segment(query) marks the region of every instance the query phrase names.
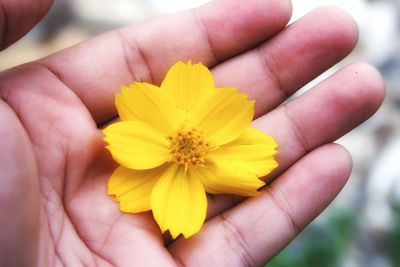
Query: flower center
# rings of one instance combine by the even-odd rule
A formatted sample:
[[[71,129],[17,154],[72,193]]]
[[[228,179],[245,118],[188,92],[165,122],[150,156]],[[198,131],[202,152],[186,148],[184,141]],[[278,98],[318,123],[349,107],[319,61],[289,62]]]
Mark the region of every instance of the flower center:
[[[207,153],[209,149],[209,144],[204,141],[203,136],[201,132],[195,129],[187,130],[179,130],[176,135],[167,136],[170,142],[170,154],[171,156],[170,161],[185,166],[185,170],[187,170],[189,166],[200,166],[204,164],[204,157]]]

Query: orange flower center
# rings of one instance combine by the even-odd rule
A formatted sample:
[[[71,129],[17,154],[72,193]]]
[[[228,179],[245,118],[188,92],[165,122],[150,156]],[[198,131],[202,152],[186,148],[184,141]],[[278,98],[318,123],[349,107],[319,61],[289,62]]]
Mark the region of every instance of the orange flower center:
[[[170,154],[171,156],[170,161],[185,166],[186,172],[189,166],[200,166],[204,164],[204,158],[207,153],[209,149],[209,144],[204,141],[203,136],[201,132],[195,129],[187,130],[179,130],[176,135],[167,136],[170,142]]]

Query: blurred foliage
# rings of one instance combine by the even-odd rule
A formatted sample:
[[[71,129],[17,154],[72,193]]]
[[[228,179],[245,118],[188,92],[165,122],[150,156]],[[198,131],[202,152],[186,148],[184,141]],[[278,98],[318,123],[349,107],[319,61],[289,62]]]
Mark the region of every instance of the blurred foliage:
[[[336,267],[341,265],[341,261],[346,253],[354,237],[358,219],[357,212],[345,211],[341,210],[338,212],[332,212],[326,219],[326,215],[323,222],[315,222],[306,228],[301,235],[271,261],[266,267],[290,267],[294,266],[299,267],[322,266],[327,267]]]
[[[392,264],[392,266],[400,266],[400,202],[392,202],[391,205],[393,218],[391,230],[385,233],[382,246],[383,248],[383,252],[387,257]]]

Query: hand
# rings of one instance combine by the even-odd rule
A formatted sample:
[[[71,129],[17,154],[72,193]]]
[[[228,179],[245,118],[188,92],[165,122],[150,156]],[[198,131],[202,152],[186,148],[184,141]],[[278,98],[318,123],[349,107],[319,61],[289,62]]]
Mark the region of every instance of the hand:
[[[346,66],[308,92],[287,103],[281,104],[299,88],[347,55],[357,42],[357,27],[350,17],[336,8],[319,8],[287,27],[291,12],[290,1],[274,0],[219,0],[194,10],[113,31],[47,57],[3,72],[0,77],[0,265],[5,266],[112,266],[260,266],[280,251],[333,200],[345,183],[351,171],[351,158],[344,148],[332,142],[371,116],[378,108],[384,97],[384,85],[380,74],[371,66],[361,63]],[[272,181],[259,197],[248,199],[226,196],[210,197],[207,220],[201,232],[189,239],[179,238],[172,242],[161,234],[150,213],[122,214],[111,197],[106,195],[107,181],[116,165],[105,148],[99,128],[117,116],[113,97],[122,84],[143,81],[159,84],[168,68],[177,60],[202,62],[212,68],[217,85],[236,87],[257,101],[255,126],[273,136],[279,144],[279,168],[267,178]],[[49,5],[48,1],[22,1],[1,1],[8,23],[4,40],[15,40],[30,26],[14,24],[22,22],[18,16],[26,12],[32,16],[31,25]],[[20,3],[20,13],[7,7]]]

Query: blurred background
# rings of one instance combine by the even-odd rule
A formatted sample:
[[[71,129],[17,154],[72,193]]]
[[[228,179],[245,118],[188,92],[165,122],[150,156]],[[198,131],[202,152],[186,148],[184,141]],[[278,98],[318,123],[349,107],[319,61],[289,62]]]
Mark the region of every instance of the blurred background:
[[[315,7],[328,4],[342,7],[355,17],[360,29],[360,41],[354,52],[340,64],[329,70],[303,89],[309,88],[318,81],[326,77],[345,64],[356,61],[366,61],[374,65],[382,72],[387,84],[387,95],[384,105],[374,117],[338,141],[350,151],[355,161],[351,179],[334,203],[293,242],[271,262],[267,266],[272,267],[301,266],[380,267],[400,267],[400,40],[400,0],[293,0],[294,12],[292,21],[297,19]],[[56,0],[47,17],[25,37],[17,43],[0,54],[0,70],[39,58],[89,38],[100,33],[125,25],[139,23],[157,16],[201,5],[208,0]]]

